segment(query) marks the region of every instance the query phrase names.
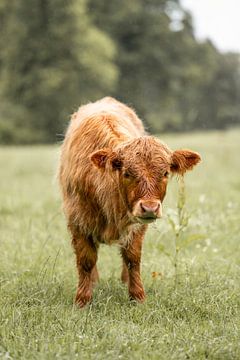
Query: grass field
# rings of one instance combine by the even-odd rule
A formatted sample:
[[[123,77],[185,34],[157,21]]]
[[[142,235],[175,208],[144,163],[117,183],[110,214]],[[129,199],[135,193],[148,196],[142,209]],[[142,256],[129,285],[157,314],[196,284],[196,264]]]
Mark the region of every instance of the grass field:
[[[184,211],[188,221],[175,245],[177,226],[174,233],[170,222],[177,224],[177,179],[171,179],[164,207],[165,216],[155,225],[151,225],[145,240],[142,264],[142,273],[148,300],[142,305],[128,302],[127,289],[119,281],[121,263],[117,247],[102,246],[99,257],[99,268],[101,279],[94,292],[94,299],[91,305],[80,311],[73,303],[77,280],[74,257],[61,208],[61,203],[54,174],[57,165],[58,147],[8,147],[0,149],[0,228],[0,358],[10,359],[179,359],[240,359],[240,131],[217,133],[163,136],[163,139],[173,148],[188,147],[201,152],[203,161],[194,171],[186,176],[186,202]],[[176,248],[178,253],[178,267],[174,267]]]

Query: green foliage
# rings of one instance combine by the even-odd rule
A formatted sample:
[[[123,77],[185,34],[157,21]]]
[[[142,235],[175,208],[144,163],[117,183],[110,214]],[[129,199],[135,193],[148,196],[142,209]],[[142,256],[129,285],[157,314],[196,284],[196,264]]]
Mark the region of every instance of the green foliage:
[[[3,0],[1,7],[1,16],[3,20],[0,43],[2,49],[0,63],[0,73],[2,97],[12,104],[18,119],[18,106],[22,107],[26,113],[22,126],[27,128],[31,126],[38,134],[42,133],[42,141],[51,141],[56,140],[56,135],[63,132],[64,125],[70,113],[79,106],[79,102],[98,98],[104,91],[109,92],[113,88],[117,78],[117,68],[112,62],[115,52],[114,44],[109,38],[89,21],[85,1],[45,0],[37,0],[29,6],[28,1],[20,2],[16,0],[11,1]],[[4,118],[4,122],[11,121],[8,118]]]
[[[130,2],[113,0],[110,5],[107,0],[100,1],[90,0],[90,12],[96,24],[113,38],[118,47],[118,55],[117,62],[120,73],[119,81],[115,93],[117,97],[133,105],[146,120],[149,127],[153,132],[170,131],[182,131],[201,128],[205,129],[229,127],[240,123],[239,107],[240,99],[239,86],[240,82],[239,69],[239,55],[229,54],[222,54],[208,41],[199,43],[194,36],[190,14],[184,12],[178,1],[156,0],[147,1],[135,0]]]
[[[167,209],[172,209],[171,216],[178,224],[177,204],[178,184],[176,179],[170,179],[163,211],[164,217],[149,228],[143,247],[142,272],[147,298],[145,304],[137,305],[128,301],[127,288],[120,283],[121,260],[118,247],[101,246],[98,263],[101,281],[95,289],[93,303],[82,311],[73,305],[77,281],[77,275],[73,250],[61,208],[60,195],[53,180],[53,172],[57,162],[58,148],[48,146],[4,147],[0,148],[0,166],[2,170],[0,180],[0,291],[0,359],[50,359],[98,359],[102,360],[123,359],[163,360],[170,359],[240,359],[239,337],[240,327],[239,238],[240,206],[239,141],[240,131],[226,133],[211,133],[170,136],[161,138],[173,148],[193,147],[202,154],[203,162],[185,177],[185,190],[186,205],[178,204],[188,218],[188,224],[183,230],[180,242],[192,234],[207,234],[207,239],[196,239],[182,248],[178,258],[178,286],[175,286],[175,272],[169,257],[163,254],[162,247],[174,255],[174,234],[169,225]],[[161,275],[153,277],[152,273]]]
[[[134,107],[144,119],[149,128],[154,132],[171,131],[185,131],[196,129],[226,128],[240,124],[240,95],[239,54],[222,54],[208,41],[199,43],[194,36],[191,15],[183,10],[179,1],[169,0],[135,0],[131,1],[85,0],[35,0],[30,6],[28,1],[2,0],[0,6],[0,113],[1,117],[0,136],[0,143],[18,143],[53,142],[62,138],[70,114],[77,109],[80,104],[98,99],[106,95],[113,95]]]

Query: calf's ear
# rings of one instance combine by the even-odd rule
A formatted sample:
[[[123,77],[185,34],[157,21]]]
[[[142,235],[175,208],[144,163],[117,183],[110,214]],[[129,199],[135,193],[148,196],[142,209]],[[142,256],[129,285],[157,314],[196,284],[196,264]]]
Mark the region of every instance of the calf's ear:
[[[94,165],[99,168],[105,168],[107,160],[110,154],[110,150],[108,149],[100,149],[102,150],[98,150],[91,154],[90,158]]]
[[[122,165],[122,161],[119,158],[117,154],[109,149],[105,148],[106,149],[102,149],[95,152],[90,156],[90,158],[94,165],[98,167],[99,168],[104,169],[106,166],[108,159],[113,170],[117,170],[121,169]]]
[[[170,168],[171,168],[171,172],[176,173],[182,175],[188,170],[190,170],[201,161],[201,158],[199,154],[190,150],[177,150],[172,153],[171,163]]]

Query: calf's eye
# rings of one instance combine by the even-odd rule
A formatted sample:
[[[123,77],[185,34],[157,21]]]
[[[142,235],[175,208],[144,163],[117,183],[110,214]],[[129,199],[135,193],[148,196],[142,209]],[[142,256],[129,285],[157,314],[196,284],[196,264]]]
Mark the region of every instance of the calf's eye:
[[[169,176],[169,172],[167,170],[164,174],[164,177],[168,178],[167,177]]]
[[[129,172],[126,172],[123,174],[124,178],[129,179],[131,176]]]

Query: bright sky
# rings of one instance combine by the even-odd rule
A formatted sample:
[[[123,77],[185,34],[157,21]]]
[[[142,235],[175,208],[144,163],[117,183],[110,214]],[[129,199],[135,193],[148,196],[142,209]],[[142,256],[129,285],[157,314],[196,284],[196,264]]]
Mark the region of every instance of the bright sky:
[[[181,3],[185,9],[190,10],[193,16],[195,32],[196,36],[200,39],[210,38],[218,49],[222,51],[231,51],[240,52],[240,0],[181,0]]]

